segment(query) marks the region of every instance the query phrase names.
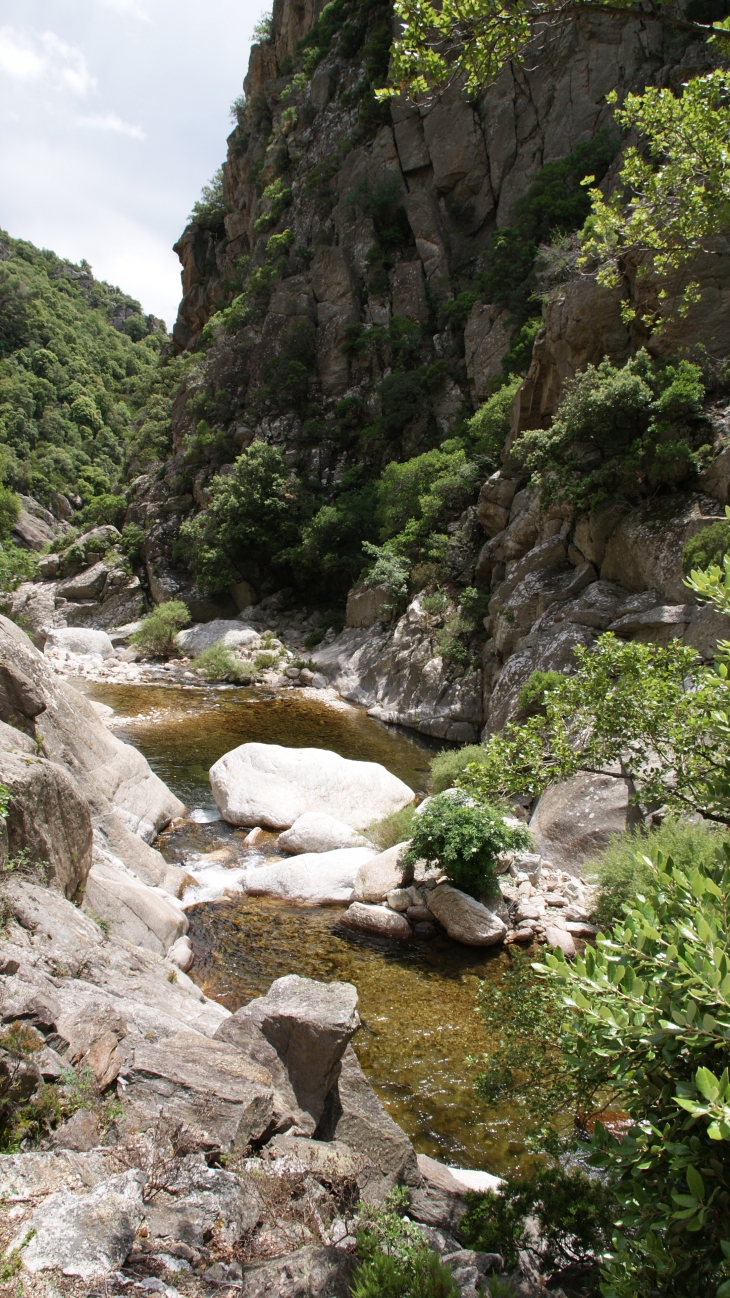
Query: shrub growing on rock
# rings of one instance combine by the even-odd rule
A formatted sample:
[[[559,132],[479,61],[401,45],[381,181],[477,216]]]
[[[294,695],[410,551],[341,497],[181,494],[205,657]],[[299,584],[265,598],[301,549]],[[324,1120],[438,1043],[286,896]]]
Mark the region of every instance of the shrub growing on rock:
[[[440,867],[454,886],[476,897],[493,890],[496,879],[498,856],[509,849],[528,847],[532,842],[527,828],[507,826],[502,811],[487,805],[478,805],[466,794],[456,791],[434,795],[423,812],[414,817],[410,846],[403,860],[408,865],[423,860]]]
[[[721,519],[705,528],[693,536],[685,543],[682,553],[682,566],[684,574],[688,576],[693,570],[704,569],[721,564],[724,557],[730,550],[730,519]]]
[[[232,649],[219,642],[210,646],[197,655],[193,661],[193,667],[201,672],[205,679],[212,681],[224,681],[232,683],[250,683],[252,676],[252,671],[250,666],[241,662]]]
[[[355,1271],[350,1291],[352,1298],[458,1298],[459,1291],[451,1274],[435,1253],[426,1246],[423,1234],[419,1227],[399,1214],[407,1204],[407,1193],[401,1187],[389,1192],[382,1207],[360,1203],[361,1227],[357,1236],[359,1264]]]
[[[130,637],[130,643],[149,655],[159,657],[170,655],[174,649],[174,638],[178,631],[188,624],[192,618],[186,605],[181,600],[171,600],[158,605],[142,622],[139,628]]]

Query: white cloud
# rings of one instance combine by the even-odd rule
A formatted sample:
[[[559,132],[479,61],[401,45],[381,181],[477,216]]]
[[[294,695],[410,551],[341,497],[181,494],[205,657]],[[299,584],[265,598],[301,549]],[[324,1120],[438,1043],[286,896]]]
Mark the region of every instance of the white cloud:
[[[136,126],[126,122],[113,112],[82,117],[76,119],[76,125],[87,128],[118,133],[142,141],[146,140],[147,136],[141,126]]]
[[[97,81],[89,70],[82,50],[63,41],[50,31],[31,37],[11,27],[2,27],[0,31],[0,69],[14,80],[24,82],[42,82],[55,88],[69,91],[80,98],[96,87]]]
[[[149,14],[134,0],[99,0],[102,5],[117,12],[127,14],[141,21],[147,22],[151,21]]]

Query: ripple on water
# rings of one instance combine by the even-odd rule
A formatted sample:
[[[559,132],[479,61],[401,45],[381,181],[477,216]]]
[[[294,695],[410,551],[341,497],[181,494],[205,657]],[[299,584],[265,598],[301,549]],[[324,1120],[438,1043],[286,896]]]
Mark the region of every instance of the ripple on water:
[[[168,687],[131,687],[86,684],[87,694],[112,706],[117,716],[114,732],[136,745],[177,795],[201,812],[199,819],[162,836],[158,844],[167,859],[194,869],[202,891],[200,900],[231,890],[226,898],[188,908],[195,959],[192,975],[204,991],[234,1010],[267,990],[274,979],[290,972],[325,980],[345,979],[357,985],[363,1026],[353,1042],[363,1067],[386,1108],[410,1136],[418,1150],[457,1165],[477,1167],[498,1173],[529,1166],[520,1144],[519,1114],[507,1108],[488,1111],[475,1099],[469,1054],[482,1055],[490,1044],[475,1007],[479,979],[501,977],[508,955],[463,947],[444,938],[402,944],[346,933],[338,924],[338,908],[308,908],[238,893],[244,860],[253,865],[253,855],[242,846],[246,833],[206,817],[213,814],[207,771],[214,761],[237,744],[253,741],[331,748],[346,757],[380,762],[416,789],[427,790],[429,751],[416,737],[384,726],[350,707],[330,708],[296,693],[274,696],[251,690],[178,690]],[[206,854],[210,863],[201,868],[200,858]]]

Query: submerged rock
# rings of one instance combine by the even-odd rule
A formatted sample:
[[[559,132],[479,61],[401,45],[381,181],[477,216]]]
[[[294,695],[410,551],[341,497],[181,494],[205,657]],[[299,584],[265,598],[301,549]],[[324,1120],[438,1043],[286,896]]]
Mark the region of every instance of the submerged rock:
[[[414,800],[413,790],[379,764],[348,760],[329,750],[284,747],[271,744],[247,743],[225,754],[211,769],[209,774],[213,796],[225,820],[237,825],[258,825],[273,829],[288,829],[305,812],[319,812],[337,818],[356,830],[405,807]]]

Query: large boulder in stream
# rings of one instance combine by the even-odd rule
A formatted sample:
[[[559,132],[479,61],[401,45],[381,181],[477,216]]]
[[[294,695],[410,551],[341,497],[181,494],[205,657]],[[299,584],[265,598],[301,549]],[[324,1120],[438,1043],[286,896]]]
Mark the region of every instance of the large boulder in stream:
[[[431,912],[444,927],[451,938],[468,945],[479,946],[491,946],[502,942],[507,932],[506,925],[498,915],[467,894],[447,884],[440,884],[428,893],[428,905]]]
[[[236,825],[262,826],[271,829],[288,829],[305,812],[320,812],[338,819],[355,829],[364,829],[372,822],[396,812],[414,800],[414,793],[407,785],[379,764],[346,759],[327,749],[291,748],[259,743],[247,743],[225,754],[211,769],[209,774],[213,796],[224,820]]]
[[[374,855],[374,848],[346,848],[328,852],[304,854],[265,866],[252,866],[244,880],[245,891],[253,895],[270,895],[311,905],[326,905],[347,904],[352,900],[356,875],[360,866]]]

